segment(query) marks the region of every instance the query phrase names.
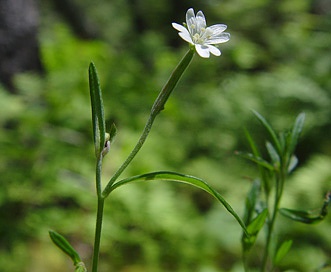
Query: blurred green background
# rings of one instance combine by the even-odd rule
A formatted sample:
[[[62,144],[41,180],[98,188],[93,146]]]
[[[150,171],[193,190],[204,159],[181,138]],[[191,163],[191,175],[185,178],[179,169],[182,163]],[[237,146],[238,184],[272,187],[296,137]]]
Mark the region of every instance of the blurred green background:
[[[263,148],[266,134],[252,114],[252,108],[263,114],[278,131],[290,128],[297,114],[306,112],[306,123],[297,151],[300,165],[286,186],[282,206],[299,209],[319,208],[323,201],[324,195],[331,187],[331,5],[329,0],[227,0],[189,1],[149,0],[79,1],[68,1],[78,8],[75,14],[90,27],[88,37],[82,37],[56,6],[51,1],[40,1],[38,8],[40,13],[38,36],[43,74],[29,72],[16,74],[13,82],[16,93],[11,93],[4,85],[0,86],[0,217],[0,267],[2,272],[28,271],[49,272],[72,271],[72,263],[51,243],[47,231],[51,228],[66,236],[90,266],[94,229],[94,221],[96,204],[94,182],[94,161],[87,72],[89,62],[93,60],[99,72],[104,99],[107,125],[116,122],[118,134],[110,153],[105,159],[103,175],[105,182],[126,157],[139,137],[153,102],[172,70],[187,50],[187,45],[171,26],[172,22],[184,22],[186,10],[190,7],[205,12],[207,24],[226,23],[232,39],[221,46],[222,56],[203,59],[196,56],[154,126],[148,140],[123,177],[158,170],[171,170],[200,177],[216,188],[230,203],[239,214],[243,213],[244,199],[253,179],[259,175],[254,166],[233,154],[237,150],[250,150],[243,134],[243,127],[248,128]],[[184,185],[161,183],[129,185],[114,192],[107,201],[101,247],[100,271],[142,272],[175,271],[197,271],[201,272],[242,271],[240,243],[241,229],[231,216],[206,193]],[[282,239],[293,237],[294,243],[290,254],[283,260],[281,271],[311,271],[331,261],[331,217],[318,225],[307,226],[279,217],[277,232]],[[255,258],[258,263],[261,254],[257,250]]]

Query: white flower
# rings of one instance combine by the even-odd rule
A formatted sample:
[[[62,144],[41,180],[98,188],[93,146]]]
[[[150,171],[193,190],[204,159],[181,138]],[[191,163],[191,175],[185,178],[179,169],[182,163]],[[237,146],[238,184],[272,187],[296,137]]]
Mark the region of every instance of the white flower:
[[[186,14],[186,24],[187,28],[181,25],[176,23],[172,23],[172,25],[175,29],[179,31],[179,36],[190,44],[194,45],[197,52],[201,57],[205,58],[209,58],[211,52],[214,56],[221,56],[221,51],[216,47],[214,45],[226,42],[230,39],[230,34],[223,32],[228,27],[223,24],[216,24],[206,28],[206,20],[204,15],[202,11],[198,11],[195,17],[193,8],[189,8]]]

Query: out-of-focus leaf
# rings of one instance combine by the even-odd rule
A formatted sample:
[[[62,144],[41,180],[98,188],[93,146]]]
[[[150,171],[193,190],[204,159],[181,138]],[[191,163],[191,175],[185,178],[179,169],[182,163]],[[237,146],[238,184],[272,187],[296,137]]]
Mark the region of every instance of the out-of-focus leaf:
[[[294,151],[298,141],[298,139],[302,131],[304,123],[305,118],[305,114],[304,113],[300,113],[296,119],[296,120],[292,129],[289,145],[288,149],[289,155],[293,155],[292,154]]]
[[[269,154],[275,168],[278,169],[279,169],[280,163],[281,163],[279,154],[277,152],[273,145],[269,142],[267,142],[266,145],[267,150]]]
[[[274,264],[276,265],[280,263],[280,262],[286,255],[289,251],[292,245],[293,240],[285,240],[278,249],[275,255],[274,260]]]
[[[276,147],[277,152],[280,153],[281,153],[281,146],[279,141],[275,132],[271,126],[266,120],[263,116],[256,111],[253,110],[253,112],[258,119],[266,129],[269,133]]]
[[[109,135],[109,139],[108,139],[110,142],[111,143],[114,141],[115,137],[117,134],[117,129],[115,124],[113,123],[110,128]]]
[[[280,213],[284,216],[295,221],[301,222],[307,224],[314,224],[319,222],[323,220],[325,216],[320,213],[318,213],[311,211],[294,210],[285,208],[281,208],[280,210],[279,208]]]
[[[325,218],[328,213],[328,208],[331,202],[331,191],[328,191],[326,195],[321,209],[320,210],[308,211],[296,210],[283,208],[279,210],[281,214],[295,221],[297,221],[308,224],[312,224],[317,223],[321,221]]]
[[[236,154],[240,156],[253,162],[254,162],[260,166],[261,166],[270,170],[274,170],[275,169],[273,165],[272,165],[268,162],[260,157],[257,157],[250,153],[242,152],[237,151]]]
[[[243,246],[245,251],[248,251],[254,244],[256,240],[258,234],[262,227],[263,227],[268,214],[268,210],[266,209],[265,209],[255,218],[254,218],[252,222],[247,226],[247,230],[249,234],[247,237],[243,236],[242,240]]]
[[[298,158],[294,155],[293,155],[290,160],[288,168],[288,173],[292,172],[298,164]]]
[[[254,211],[255,210],[256,202],[258,198],[261,187],[260,180],[256,179],[253,183],[251,188],[248,194],[247,195],[245,205],[245,210],[244,221],[246,225],[251,221],[251,218]]]
[[[89,68],[89,81],[90,93],[92,112],[93,136],[94,136],[95,152],[98,159],[104,147],[105,141],[105,123],[103,103],[101,90],[98,76],[97,71],[95,65],[91,61]]]
[[[207,192],[218,200],[237,221],[243,229],[245,234],[248,235],[245,224],[227,201],[215,190],[204,181],[200,179],[195,177],[174,172],[166,171],[161,171],[157,172],[148,173],[132,177],[121,180],[111,185],[110,192],[121,186],[134,182],[148,181],[152,182],[153,181],[170,181],[184,183],[197,187]]]

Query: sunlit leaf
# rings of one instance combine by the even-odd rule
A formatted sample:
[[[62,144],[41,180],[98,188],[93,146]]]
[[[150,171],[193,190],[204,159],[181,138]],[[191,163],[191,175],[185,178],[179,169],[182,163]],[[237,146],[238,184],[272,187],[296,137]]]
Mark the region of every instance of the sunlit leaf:
[[[173,172],[165,171],[160,171],[158,172],[154,172],[136,176],[124,179],[115,183],[111,185],[110,192],[122,186],[133,182],[150,181],[150,182],[157,181],[169,181],[189,184],[199,188],[207,192],[218,200],[237,221],[243,229],[246,235],[248,235],[245,224],[227,201],[215,190],[204,181],[198,178],[191,176]]]
[[[275,255],[274,260],[274,264],[279,264],[280,262],[286,255],[289,251],[292,245],[293,240],[286,240],[288,241],[284,241],[278,249]]]

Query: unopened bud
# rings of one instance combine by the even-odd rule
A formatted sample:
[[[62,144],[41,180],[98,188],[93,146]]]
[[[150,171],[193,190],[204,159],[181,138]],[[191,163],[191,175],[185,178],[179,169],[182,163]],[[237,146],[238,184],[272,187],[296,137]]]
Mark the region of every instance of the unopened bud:
[[[109,152],[110,148],[110,142],[108,139],[105,143],[104,147],[102,151],[102,155],[103,157]],[[108,132],[107,134],[109,135]]]

